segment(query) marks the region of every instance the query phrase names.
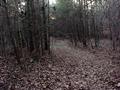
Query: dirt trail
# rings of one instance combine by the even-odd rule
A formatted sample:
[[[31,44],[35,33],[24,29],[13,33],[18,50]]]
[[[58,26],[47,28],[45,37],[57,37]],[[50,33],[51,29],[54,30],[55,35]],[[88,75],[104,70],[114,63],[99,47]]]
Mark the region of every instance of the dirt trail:
[[[53,47],[52,48],[53,52],[56,57],[56,65],[60,65],[61,67],[62,68],[66,70],[66,71],[63,72],[69,73],[65,76],[70,77],[69,79],[71,83],[71,87],[72,86],[78,90],[80,90],[77,88],[84,88],[84,90],[118,90],[116,89],[115,89],[118,82],[119,82],[120,78],[120,73],[119,68],[120,70],[119,64],[118,66],[112,62],[113,57],[109,52],[102,50],[94,50],[80,49],[72,47],[70,47],[67,41],[63,41],[59,40],[55,42]]]
[[[13,90],[120,90],[118,86],[120,81],[120,57],[118,53],[115,53],[100,49],[98,50],[92,50],[80,48],[75,48],[72,46],[70,46],[68,41],[64,40],[55,40],[51,47],[52,54],[52,57],[48,55],[49,56],[44,56],[43,58],[36,62],[35,59],[31,58],[31,60],[27,59],[23,60],[26,61],[34,61],[27,64],[26,65],[24,61],[24,64],[27,70],[23,71],[17,66],[14,66],[13,61],[14,60],[10,60],[13,62],[7,62],[9,61],[4,59],[0,60],[0,85],[2,85],[1,82],[4,83],[10,83],[9,87],[15,86]]]

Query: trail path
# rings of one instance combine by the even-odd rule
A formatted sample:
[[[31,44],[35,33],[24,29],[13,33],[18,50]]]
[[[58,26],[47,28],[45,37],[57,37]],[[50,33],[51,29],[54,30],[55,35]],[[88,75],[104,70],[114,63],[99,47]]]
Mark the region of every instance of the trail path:
[[[79,90],[78,88],[84,88],[82,89],[85,90],[114,90],[115,84],[117,84],[118,81],[119,83],[120,77],[120,66],[119,68],[120,63],[117,62],[113,64],[113,58],[115,56],[110,55],[111,51],[110,54],[108,51],[102,50],[93,50],[83,49],[71,47],[70,46],[67,41],[65,41],[59,40],[55,42],[53,48],[53,52],[56,57],[56,62],[58,66],[59,67],[63,69],[66,75],[64,75],[67,79],[69,76],[69,80],[71,84],[71,88],[72,86],[77,89],[75,90]],[[119,64],[118,66],[116,65]],[[61,72],[60,75],[62,72],[61,70]]]
[[[28,70],[28,72],[21,71],[19,68],[14,66],[13,59],[12,61],[11,59],[12,63],[6,62],[8,60],[0,60],[0,81],[7,82],[9,81],[11,84],[11,86],[14,85],[15,90],[120,90],[119,86],[120,78],[120,57],[119,53],[111,52],[106,50],[98,49],[92,50],[80,48],[75,48],[72,46],[70,46],[68,41],[64,40],[55,40],[51,47],[52,55],[53,56],[44,56],[39,62],[31,63],[27,65],[25,63],[25,66]],[[27,61],[27,60],[28,59],[24,60]]]

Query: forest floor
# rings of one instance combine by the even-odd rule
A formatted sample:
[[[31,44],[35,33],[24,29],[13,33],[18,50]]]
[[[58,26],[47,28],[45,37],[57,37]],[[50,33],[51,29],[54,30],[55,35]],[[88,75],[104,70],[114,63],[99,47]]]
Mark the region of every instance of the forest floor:
[[[15,68],[12,58],[9,62],[1,57],[0,64],[0,90],[4,87],[12,88],[14,88],[10,90],[120,90],[120,53],[118,52],[108,50],[100,48],[98,49],[76,48],[70,45],[68,41],[64,40],[55,40],[53,44],[52,42],[51,52],[52,50],[51,56],[47,55],[42,58],[39,62],[34,62],[33,64],[33,60],[28,60],[31,61],[30,64],[24,64],[26,68],[25,70],[21,70],[17,65]]]

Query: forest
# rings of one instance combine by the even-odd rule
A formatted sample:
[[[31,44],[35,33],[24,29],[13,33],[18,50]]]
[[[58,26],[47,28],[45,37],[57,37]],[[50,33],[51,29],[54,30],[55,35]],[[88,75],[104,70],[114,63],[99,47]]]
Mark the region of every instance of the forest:
[[[120,90],[120,0],[0,0],[0,90]]]

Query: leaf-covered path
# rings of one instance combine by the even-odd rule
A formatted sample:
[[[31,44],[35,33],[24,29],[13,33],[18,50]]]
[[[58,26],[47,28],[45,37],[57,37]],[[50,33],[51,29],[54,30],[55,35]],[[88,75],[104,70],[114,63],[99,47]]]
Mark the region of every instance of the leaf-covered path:
[[[117,56],[116,54],[117,58],[109,51],[100,49],[99,50],[95,50],[81,49],[70,47],[67,41],[63,41],[59,40],[53,44],[53,52],[56,57],[56,64],[54,65],[58,65],[57,67],[61,68],[59,72],[61,73],[59,74],[63,80],[61,80],[63,83],[69,81],[70,86],[68,90],[88,90],[114,90],[119,82],[120,78],[120,60],[119,62],[120,56],[118,60],[118,53]],[[115,59],[113,63],[113,60],[115,58],[117,59],[115,64]],[[65,75],[62,75],[63,74]]]
[[[15,67],[13,61],[11,63],[4,60],[0,60],[0,83],[3,82],[9,82],[9,88],[14,88],[14,90],[119,90],[120,72],[120,57],[118,53],[112,52],[105,50],[100,49],[98,50],[96,49],[92,50],[80,48],[75,48],[72,46],[70,46],[68,41],[64,40],[56,40],[52,45],[51,49],[52,53],[51,56],[47,55],[37,62],[33,63],[29,61],[28,65],[24,64],[27,70],[25,71],[20,70],[19,67]]]

